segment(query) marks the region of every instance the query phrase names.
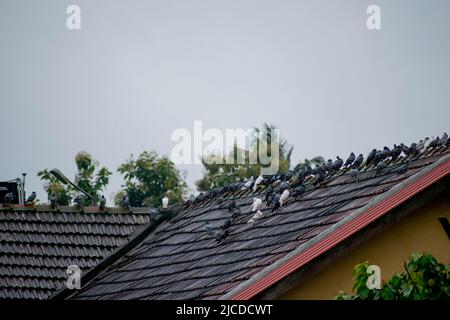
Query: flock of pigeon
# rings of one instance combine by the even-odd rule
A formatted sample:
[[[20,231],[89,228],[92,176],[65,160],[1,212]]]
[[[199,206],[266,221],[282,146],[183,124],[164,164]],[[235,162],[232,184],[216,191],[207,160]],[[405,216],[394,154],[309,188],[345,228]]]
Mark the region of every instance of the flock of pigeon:
[[[381,150],[372,149],[365,160],[363,154],[356,155],[352,152],[345,161],[338,156],[335,161],[330,159],[326,162],[313,168],[307,165],[300,166],[295,173],[291,170],[285,173],[280,173],[269,176],[260,176],[255,180],[252,176],[248,181],[235,183],[222,187],[213,189],[206,193],[201,193],[195,198],[192,194],[184,205],[185,209],[196,206],[214,198],[220,206],[224,201],[224,195],[228,193],[249,190],[256,192],[261,188],[266,188],[262,198],[254,197],[251,208],[252,216],[248,223],[252,225],[263,216],[262,207],[264,203],[273,212],[285,205],[289,197],[297,199],[308,190],[319,187],[332,177],[338,174],[344,174],[348,173],[351,178],[357,179],[359,173],[362,168],[373,169],[376,175],[387,173],[405,174],[408,170],[412,160],[429,151],[443,149],[450,145],[450,140],[446,132],[440,137],[421,140],[417,143],[412,143],[409,147],[403,144],[396,145],[391,149],[386,146]],[[233,199],[227,207],[231,215],[215,232],[211,225],[207,222],[205,228],[209,236],[214,236],[219,243],[228,236],[230,227],[234,219],[240,215],[240,210]],[[387,162],[395,163],[400,157],[404,160],[400,166],[388,167]]]

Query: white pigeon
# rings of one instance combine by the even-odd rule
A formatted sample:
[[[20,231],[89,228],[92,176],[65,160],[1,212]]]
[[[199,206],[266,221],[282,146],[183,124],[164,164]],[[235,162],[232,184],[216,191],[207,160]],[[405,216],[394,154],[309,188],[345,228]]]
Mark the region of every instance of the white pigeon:
[[[286,203],[287,199],[289,196],[289,190],[285,189],[281,195],[280,198],[279,203],[280,201],[280,207],[281,207]]]
[[[263,214],[259,209],[254,215],[248,222],[250,224],[252,224],[257,220],[262,217]]]
[[[264,179],[262,175],[258,175],[260,176],[256,179],[253,189],[253,191],[256,191],[257,187],[263,180]]]
[[[251,184],[252,185],[254,181],[254,179],[252,175],[251,177],[244,185],[241,190],[242,190],[250,188]]]
[[[257,197],[253,198],[252,211],[252,212],[260,210],[262,206],[263,201],[261,200],[263,199],[255,198]]]

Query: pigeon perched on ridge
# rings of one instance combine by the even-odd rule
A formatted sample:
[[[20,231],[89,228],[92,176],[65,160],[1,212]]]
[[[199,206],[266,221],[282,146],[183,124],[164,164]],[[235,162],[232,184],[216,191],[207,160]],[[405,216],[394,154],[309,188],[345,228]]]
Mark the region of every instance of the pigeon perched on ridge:
[[[330,172],[331,172],[331,171],[333,168],[333,161],[330,159],[328,159],[326,164],[322,167],[326,170],[324,171]]]
[[[386,160],[391,154],[391,150],[386,146],[384,146],[383,150],[381,152],[381,158],[382,160]]]
[[[27,199],[25,203],[32,203],[36,198],[36,193],[34,190],[29,197]]]
[[[358,156],[353,163],[353,167],[357,169],[358,168],[360,167],[364,160],[364,158],[363,154],[359,154]]]
[[[263,201],[260,199],[255,197],[254,199],[253,197],[252,212],[254,212],[261,209]]]
[[[366,165],[370,165],[374,161],[376,153],[377,153],[377,150],[376,149],[372,149],[372,150],[368,155],[366,161]]]
[[[356,158],[355,154],[352,151],[349,156],[345,162],[344,167],[348,167],[348,166],[352,165]]]
[[[255,182],[254,186],[253,187],[253,191],[257,191],[256,190],[258,186],[264,179],[262,175],[259,175]]]
[[[269,199],[270,198],[274,191],[273,187],[272,186],[268,186],[268,187],[265,192],[265,196],[264,200],[267,204]]]
[[[436,139],[431,140],[428,146],[428,148],[433,149],[439,147],[440,138],[438,137],[434,138]]]
[[[325,178],[325,174],[321,171],[319,171],[314,177],[313,185],[316,186],[321,183],[324,179]]]
[[[57,197],[52,193],[51,195],[50,193],[49,199],[50,205],[52,209],[55,209],[57,204]]]
[[[4,197],[4,203],[7,204],[11,204],[13,202],[14,198],[14,196],[12,192],[8,192],[10,193],[6,193]]]
[[[410,148],[409,148],[405,145],[402,143],[401,142],[400,146],[404,155],[407,156],[409,156],[411,153]]]
[[[392,162],[395,162],[399,157],[402,151],[402,147],[399,145],[398,147],[395,143],[394,145],[394,147],[391,151],[391,154]]]
[[[245,183],[241,189],[242,190],[248,189],[251,188],[252,184],[253,186],[254,180],[253,176],[251,176],[251,178],[246,182]]]
[[[102,195],[100,200],[100,204],[99,206],[100,210],[104,210],[105,209],[106,201],[106,197],[105,199],[104,195]]]
[[[339,171],[342,166],[344,162],[338,155],[336,158],[336,161],[333,163],[332,168],[333,171]]]
[[[128,208],[129,206],[129,199],[127,195],[125,195],[122,199],[122,207]]]
[[[272,212],[274,212],[276,210],[280,207],[280,195],[275,195],[272,201],[273,206],[272,208]]]

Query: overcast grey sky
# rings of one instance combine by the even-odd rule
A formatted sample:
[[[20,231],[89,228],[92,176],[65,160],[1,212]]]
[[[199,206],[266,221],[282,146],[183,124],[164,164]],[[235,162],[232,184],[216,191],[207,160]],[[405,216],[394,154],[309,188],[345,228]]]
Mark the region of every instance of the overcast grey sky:
[[[193,129],[194,120],[202,120],[205,128],[249,128],[268,122],[278,125],[282,135],[294,145],[294,161],[317,155],[346,157],[350,151],[366,153],[370,148],[402,142],[410,143],[426,136],[434,136],[450,129],[450,1],[440,1],[374,1],[233,0],[87,1],[40,1],[0,0],[0,124],[1,148],[0,180],[12,179],[28,172],[27,193],[36,190],[42,201],[47,199],[36,174],[40,169],[58,167],[71,178],[75,172],[74,155],[81,150],[89,151],[100,163],[115,171],[106,194],[108,198],[121,187],[122,180],[115,170],[130,155],[152,148],[161,154],[169,154],[174,144],[169,135],[177,128]],[[366,9],[371,3],[381,7],[382,30],[370,31],[366,28]],[[82,30],[70,32],[66,27],[66,8],[71,4],[80,5]],[[201,177],[201,166],[183,166],[190,186]]]

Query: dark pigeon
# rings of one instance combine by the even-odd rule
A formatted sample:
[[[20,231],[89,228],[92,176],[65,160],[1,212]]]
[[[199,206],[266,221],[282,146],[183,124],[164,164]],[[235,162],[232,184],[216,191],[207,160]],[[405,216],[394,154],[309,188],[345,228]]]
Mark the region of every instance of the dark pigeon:
[[[376,149],[372,149],[372,150],[367,157],[366,161],[366,165],[370,165],[374,161],[376,153],[377,153],[377,150]]]
[[[325,178],[325,174],[321,171],[319,171],[319,173],[315,175],[313,183],[314,186],[316,186],[321,183],[324,179]]]
[[[384,160],[381,160],[377,165],[376,169],[376,173],[378,174],[382,172],[386,167],[386,162],[385,164]]]
[[[292,196],[296,199],[304,193],[306,189],[305,188],[303,185],[301,185],[295,188],[294,189],[292,193]]]
[[[389,148],[386,146],[384,146],[383,151],[382,149],[381,154],[382,160],[386,160],[390,155],[391,157],[391,152]]]
[[[410,150],[407,146],[402,143],[401,142],[400,146],[402,150],[402,152],[406,155],[404,156],[409,156],[411,154]]]
[[[399,175],[405,174],[408,170],[410,166],[411,161],[409,159],[406,163],[396,169],[395,172],[396,173]]]
[[[32,203],[36,198],[36,192],[33,191],[29,197],[27,199],[25,203]]]
[[[104,195],[102,195],[100,201],[100,206],[99,204],[100,210],[104,210],[105,209],[106,201],[106,197],[105,199]]]
[[[237,201],[233,200],[229,203],[228,207],[228,211],[232,212],[236,207],[237,207],[236,202]]]
[[[359,154],[357,158],[356,159],[353,164],[353,168],[359,169],[358,168],[360,167],[364,160],[364,158],[363,154]]]
[[[13,202],[14,198],[14,196],[12,192],[8,192],[10,193],[6,193],[4,197],[4,203],[7,204],[11,204]]]
[[[51,195],[50,193],[49,199],[50,205],[52,209],[55,209],[57,205],[57,197],[52,193]]]
[[[326,172],[331,172],[331,171],[333,168],[333,161],[330,159],[328,159],[326,164],[323,167]]]
[[[229,218],[227,219],[226,219],[224,223],[221,225],[221,229],[228,229],[231,225],[232,222],[230,218]]]
[[[431,141],[428,146],[428,148],[433,149],[439,147],[440,138],[438,137],[437,137]]]
[[[350,176],[354,179],[357,177],[358,171],[356,168],[352,168],[354,169],[351,169],[349,175],[350,173]]]
[[[275,195],[272,201],[272,212],[273,212],[279,208],[280,206],[280,195]]]
[[[335,162],[333,163],[332,168],[333,171],[337,171],[340,170],[340,169],[344,163],[344,162],[339,156],[335,157],[337,158]]]
[[[241,212],[240,208],[234,208],[232,212],[232,219],[236,219],[240,214],[241,216]]]
[[[393,162],[397,160],[399,157],[402,151],[402,149],[401,145],[399,146],[398,146],[394,144],[394,147],[391,152],[391,157]]]
[[[349,156],[345,162],[344,167],[348,167],[352,165],[356,158],[355,154],[352,151]]]
[[[129,199],[127,195],[125,195],[122,199],[122,207],[126,207],[125,208],[129,207]]]
[[[283,191],[288,189],[289,187],[289,183],[286,181],[285,181],[281,183],[280,188],[280,192],[284,192]]]
[[[294,175],[294,172],[291,170],[290,170],[285,174],[284,179],[284,181],[290,181]]]
[[[217,233],[216,238],[217,242],[221,242],[223,240],[229,235],[229,231],[226,229],[224,230],[222,230]]]

